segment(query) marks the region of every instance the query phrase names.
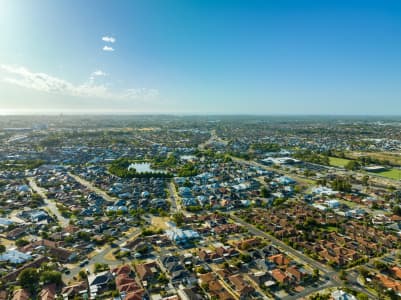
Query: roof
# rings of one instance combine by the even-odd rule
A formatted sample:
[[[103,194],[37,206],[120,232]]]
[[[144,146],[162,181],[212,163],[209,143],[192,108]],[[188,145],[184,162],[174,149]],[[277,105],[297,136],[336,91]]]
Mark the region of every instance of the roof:
[[[90,286],[99,285],[103,285],[107,283],[110,279],[111,278],[111,274],[110,271],[106,271],[96,274],[90,274],[88,277],[88,282]]]
[[[12,300],[30,300],[30,293],[25,289],[20,289],[14,292]]]
[[[63,288],[61,294],[64,295],[73,295],[77,294],[82,291],[86,291],[87,290],[87,286],[85,281],[81,281],[83,282],[78,282],[74,284],[67,286]]]
[[[111,269],[111,272],[117,276],[123,274],[130,274],[132,270],[131,271],[131,267],[127,264]]]
[[[274,269],[271,273],[273,278],[277,281],[281,283],[286,282],[284,281],[288,280],[287,274],[286,276],[281,270],[277,269]]]
[[[39,298],[42,300],[54,300],[56,297],[56,285],[54,284],[50,285],[48,285],[43,287],[39,294]]]
[[[157,264],[154,262],[150,262],[148,263],[140,264],[136,265],[136,270],[141,280],[145,280],[148,277],[154,276],[155,275],[154,271],[156,271]]]
[[[17,264],[22,263],[28,260],[32,259],[32,256],[28,254],[21,252],[17,250],[8,250],[0,255],[0,261],[7,261],[13,264]]]
[[[210,272],[209,273],[201,274],[199,276],[200,281],[203,283],[208,283],[214,280],[215,280],[215,276],[214,273]]]
[[[233,285],[234,285],[236,290],[241,293],[245,292],[249,292],[253,290],[253,289],[244,279],[242,275],[238,274],[237,274],[229,277],[229,279]]]
[[[289,263],[289,259],[283,254],[281,253],[279,254],[278,254],[268,257],[268,259],[278,265],[287,265]]]
[[[356,297],[351,294],[349,294],[341,290],[335,290],[331,295],[334,300],[356,300]]]

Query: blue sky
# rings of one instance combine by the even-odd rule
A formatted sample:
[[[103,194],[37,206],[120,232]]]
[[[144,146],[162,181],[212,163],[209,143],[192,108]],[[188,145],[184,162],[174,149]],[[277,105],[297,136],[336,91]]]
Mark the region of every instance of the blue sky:
[[[271,114],[401,114],[401,1],[378,0],[374,1],[336,0],[330,1],[282,0],[216,1],[162,0],[158,1],[46,0],[31,1],[15,0],[0,0],[0,113],[19,112],[186,113]]]

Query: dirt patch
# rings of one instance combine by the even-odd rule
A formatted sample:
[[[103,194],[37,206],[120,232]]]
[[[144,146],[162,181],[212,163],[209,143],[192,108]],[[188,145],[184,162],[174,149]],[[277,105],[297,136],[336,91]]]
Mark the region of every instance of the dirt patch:
[[[164,229],[162,230],[168,229],[166,222],[170,221],[170,218],[168,217],[152,217],[152,221],[151,222],[153,227],[154,225],[155,229]]]
[[[2,237],[0,237],[0,244],[4,245],[6,248],[10,248],[15,247],[15,245],[14,241],[9,240]]]
[[[117,260],[113,254],[111,250],[110,252],[108,252],[105,256],[104,254],[104,259],[106,260],[113,261],[117,261]]]

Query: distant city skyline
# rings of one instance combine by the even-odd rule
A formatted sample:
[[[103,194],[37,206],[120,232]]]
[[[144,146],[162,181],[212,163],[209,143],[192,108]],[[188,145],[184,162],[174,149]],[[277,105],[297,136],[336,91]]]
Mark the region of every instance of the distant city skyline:
[[[148,0],[128,1],[62,1],[42,0],[38,1],[0,0],[0,115],[13,114],[73,114],[88,113],[97,114],[233,114],[266,115],[401,115],[401,2],[396,0],[374,1],[349,0],[327,1],[297,0],[269,1],[177,1]]]

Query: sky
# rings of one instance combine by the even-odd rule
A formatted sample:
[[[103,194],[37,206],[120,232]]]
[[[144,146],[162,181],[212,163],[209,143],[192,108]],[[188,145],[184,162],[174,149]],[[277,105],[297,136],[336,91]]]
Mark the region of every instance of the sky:
[[[397,115],[401,115],[401,0],[324,0],[242,0],[131,0],[57,0],[0,0],[0,114],[21,113],[162,113],[197,114],[248,114],[269,115],[282,114]]]

